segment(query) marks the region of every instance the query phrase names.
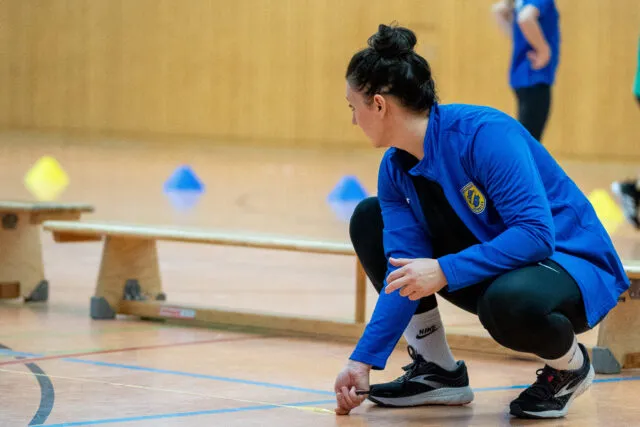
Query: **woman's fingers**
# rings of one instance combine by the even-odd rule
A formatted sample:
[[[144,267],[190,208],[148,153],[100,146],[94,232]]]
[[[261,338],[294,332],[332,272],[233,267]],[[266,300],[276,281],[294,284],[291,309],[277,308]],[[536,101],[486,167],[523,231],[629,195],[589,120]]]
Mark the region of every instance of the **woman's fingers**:
[[[339,407],[334,410],[337,415],[348,415],[350,411],[346,409]]]
[[[396,258],[390,257],[389,260],[390,263],[395,266],[400,267],[401,267],[408,264],[413,261],[412,259],[400,258]]]
[[[340,408],[347,415],[351,408],[345,399],[345,398],[342,392],[338,392],[336,395],[336,399],[338,404],[338,408]]]
[[[350,397],[352,402],[357,406],[358,406],[363,402],[365,398],[364,396],[360,396],[356,394],[356,388],[355,386],[350,389],[349,394]]]
[[[400,268],[396,270],[395,270],[388,275],[387,278],[387,283],[390,283],[404,276],[405,274],[405,270],[404,268]]]
[[[346,387],[342,387],[341,392],[347,404],[349,409],[352,409],[358,406],[352,399],[351,396],[349,389]]]
[[[409,284],[411,285],[404,286],[404,287],[400,289],[400,295],[406,297],[418,291],[418,287],[413,284]]]
[[[392,281],[387,280],[388,285],[386,286],[385,291],[388,294],[409,284],[411,280],[411,278],[407,276],[404,276],[400,278]]]
[[[423,296],[421,292],[415,291],[408,295],[408,298],[413,301],[423,298]]]
[[[360,405],[366,398],[366,396],[360,396],[356,394],[356,387],[352,386],[350,390],[346,387],[342,387],[336,395],[338,406],[335,410],[337,415],[348,415],[350,411]]]
[[[353,366],[346,366],[336,379],[334,386],[336,397],[337,407],[334,412],[338,415],[347,415],[353,409],[360,405],[366,399],[366,395],[361,396],[357,394],[357,390],[369,390],[369,372],[365,365],[360,366],[355,361]]]

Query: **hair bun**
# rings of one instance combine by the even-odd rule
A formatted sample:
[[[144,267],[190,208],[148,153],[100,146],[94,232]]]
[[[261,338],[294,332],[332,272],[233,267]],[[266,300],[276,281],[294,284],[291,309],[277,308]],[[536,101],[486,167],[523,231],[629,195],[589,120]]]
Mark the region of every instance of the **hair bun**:
[[[401,27],[391,27],[380,23],[377,33],[370,37],[368,41],[369,46],[372,48],[384,58],[390,59],[402,56],[412,52],[417,40],[415,34],[409,29]]]

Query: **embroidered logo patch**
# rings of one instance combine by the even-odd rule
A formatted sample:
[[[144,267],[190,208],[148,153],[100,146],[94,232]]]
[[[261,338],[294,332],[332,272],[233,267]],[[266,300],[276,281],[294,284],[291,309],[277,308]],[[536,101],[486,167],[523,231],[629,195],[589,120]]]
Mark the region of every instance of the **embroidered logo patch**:
[[[461,191],[466,202],[469,207],[474,213],[479,214],[483,212],[485,208],[486,204],[486,200],[484,195],[480,191],[472,182],[470,182],[464,186]]]

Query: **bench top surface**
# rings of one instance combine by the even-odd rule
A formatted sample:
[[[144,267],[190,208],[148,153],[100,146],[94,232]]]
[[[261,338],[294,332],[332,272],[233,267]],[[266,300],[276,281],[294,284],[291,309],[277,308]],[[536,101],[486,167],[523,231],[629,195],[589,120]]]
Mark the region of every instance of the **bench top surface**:
[[[87,236],[104,236],[184,242],[221,244],[262,248],[274,248],[298,250],[302,251],[351,255],[355,254],[353,247],[350,243],[338,242],[331,242],[270,235],[262,235],[245,231],[241,232],[208,230],[184,227],[128,224],[106,222],[84,221],[45,221],[42,229],[62,235]]]
[[[171,241],[222,244],[253,247],[272,248],[286,248],[316,252],[343,254],[355,254],[354,249],[350,243],[309,240],[288,237],[268,235],[258,235],[254,233],[226,231],[206,230],[193,228],[159,225],[146,225],[88,221],[57,221],[51,220],[43,222],[43,229],[55,233],[79,236],[108,236]],[[640,260],[624,260],[623,265],[629,277],[635,279],[640,279]]]
[[[93,212],[95,208],[91,205],[83,203],[65,203],[43,202],[4,201],[0,201],[0,212]]]

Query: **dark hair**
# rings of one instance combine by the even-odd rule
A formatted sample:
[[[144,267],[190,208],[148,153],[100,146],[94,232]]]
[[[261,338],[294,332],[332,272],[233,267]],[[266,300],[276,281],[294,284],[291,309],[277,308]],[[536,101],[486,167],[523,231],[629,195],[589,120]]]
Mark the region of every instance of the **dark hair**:
[[[358,91],[363,91],[366,96],[370,98],[377,94],[389,94],[398,98],[404,106],[416,112],[424,112],[430,110],[437,100],[435,85],[428,62],[413,50],[417,40],[415,35],[411,30],[401,27],[393,27],[381,24],[377,32],[368,39],[368,47],[357,52],[351,59],[346,71],[346,80]]]

